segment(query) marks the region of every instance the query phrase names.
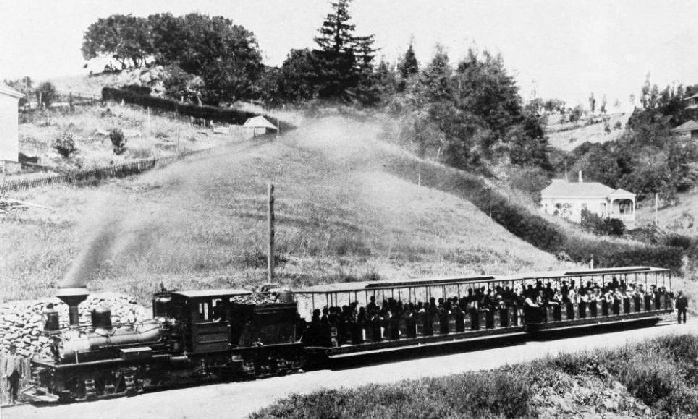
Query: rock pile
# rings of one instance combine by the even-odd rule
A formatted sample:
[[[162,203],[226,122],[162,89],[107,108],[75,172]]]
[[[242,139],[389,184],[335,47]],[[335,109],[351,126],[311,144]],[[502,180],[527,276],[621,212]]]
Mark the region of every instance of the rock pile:
[[[61,329],[68,326],[68,306],[55,297],[36,301],[11,302],[0,304],[0,352],[8,351],[11,343],[15,344],[17,348],[17,354],[26,357],[31,357],[36,354],[50,354],[50,339],[43,334],[45,319],[42,314],[50,302],[58,312]],[[113,293],[104,293],[100,294],[92,294],[79,305],[81,325],[91,325],[91,311],[98,306],[111,308],[113,324],[136,322],[151,318],[150,310],[140,305],[125,295]]]

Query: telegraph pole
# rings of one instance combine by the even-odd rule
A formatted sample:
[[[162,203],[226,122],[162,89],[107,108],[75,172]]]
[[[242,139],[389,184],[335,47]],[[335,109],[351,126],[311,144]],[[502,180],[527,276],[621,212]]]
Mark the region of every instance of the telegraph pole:
[[[274,238],[275,233],[274,226],[274,187],[272,183],[268,183],[268,237],[269,241],[268,246],[268,283],[273,283],[274,271],[274,251],[275,253]]]

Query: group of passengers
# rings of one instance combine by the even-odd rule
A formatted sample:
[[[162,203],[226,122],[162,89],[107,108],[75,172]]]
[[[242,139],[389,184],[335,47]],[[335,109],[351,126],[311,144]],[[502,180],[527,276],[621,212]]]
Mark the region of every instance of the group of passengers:
[[[428,302],[405,303],[391,298],[385,299],[379,304],[373,296],[365,307],[353,302],[342,307],[334,306],[314,310],[305,339],[324,345],[338,345],[401,339],[438,334],[443,335],[484,328],[520,326],[527,322],[561,321],[563,308],[567,319],[605,316],[631,312],[644,311],[669,307],[671,295],[662,287],[653,286],[647,291],[640,285],[630,284],[614,279],[603,286],[587,282],[586,286],[576,286],[574,281],[563,281],[560,288],[538,281],[535,286],[531,283],[524,289],[497,286],[493,288],[480,287],[467,289],[465,297],[430,298]]]
[[[569,284],[564,280],[560,289],[552,289],[550,282],[544,287],[538,282],[535,288],[530,284],[523,293],[524,297],[525,317],[527,322],[544,322],[549,321],[548,315],[551,307],[553,321],[561,321],[563,309],[567,320],[575,319],[575,315],[581,318],[626,314],[633,312],[648,311],[670,308],[673,295],[664,288],[652,284],[647,291],[642,284],[626,284],[624,280],[619,281],[614,277],[611,282],[600,285],[588,281],[585,286],[576,287],[574,280]]]

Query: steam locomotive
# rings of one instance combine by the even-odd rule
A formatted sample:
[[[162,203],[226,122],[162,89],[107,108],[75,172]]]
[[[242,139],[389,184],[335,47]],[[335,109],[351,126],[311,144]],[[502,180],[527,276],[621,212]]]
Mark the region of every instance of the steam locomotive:
[[[60,331],[57,310],[47,310],[45,333],[53,339],[52,357],[48,359],[36,358],[32,360],[32,386],[22,392],[32,402],[78,401],[136,394],[154,388],[219,380],[251,378],[299,372],[303,364],[303,347],[298,338],[299,315],[291,294],[267,289],[256,295],[247,290],[227,289],[222,290],[164,291],[154,294],[152,302],[153,319],[133,324],[112,325],[110,308],[98,307],[91,312],[91,326],[79,325],[78,305],[89,295],[85,288],[61,288],[57,294],[69,307],[69,329]]]
[[[78,305],[89,296],[86,288],[59,288],[57,296],[69,306],[69,328],[60,330],[57,310],[47,310],[45,334],[53,340],[51,358],[33,358],[31,385],[23,390],[24,397],[33,402],[70,402],[137,394],[151,389],[228,380],[240,380],[288,374],[331,362],[373,354],[389,357],[397,351],[468,344],[491,339],[510,338],[569,328],[585,328],[604,324],[621,326],[654,324],[672,312],[671,273],[664,268],[632,267],[560,272],[531,275],[461,277],[411,281],[382,281],[320,285],[293,292],[266,285],[258,293],[237,289],[174,291],[165,289],[152,295],[152,319],[138,323],[112,324],[110,308],[98,307],[91,312],[91,325],[80,324]],[[595,287],[612,290],[618,301],[608,309],[593,310],[594,303],[581,298],[561,305],[547,304],[530,308],[501,300],[497,306],[483,307],[468,303],[472,289],[513,294],[513,290],[531,290],[534,284],[544,292],[543,282],[550,289],[578,288],[580,294]],[[393,309],[379,311],[380,301],[391,302]],[[358,317],[342,316],[339,309],[358,312]],[[307,324],[301,313],[312,313],[312,320]],[[319,319],[321,309],[330,316]]]

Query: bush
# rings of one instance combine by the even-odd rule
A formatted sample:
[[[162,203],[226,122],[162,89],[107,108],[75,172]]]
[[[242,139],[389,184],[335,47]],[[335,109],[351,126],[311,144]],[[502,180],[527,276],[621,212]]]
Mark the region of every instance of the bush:
[[[668,235],[664,238],[663,243],[664,245],[682,248],[683,250],[687,250],[693,245],[693,241],[691,237],[686,236],[679,234],[673,233]]]
[[[625,230],[624,223],[620,220],[602,217],[589,211],[586,208],[582,210],[581,219],[581,227],[585,230],[598,235],[618,236],[622,236]]]
[[[57,96],[57,92],[54,84],[48,81],[40,84],[37,90],[37,101],[40,97],[40,102],[46,107],[48,107],[56,100]]]
[[[65,158],[69,158],[77,152],[77,149],[75,141],[75,135],[71,130],[66,130],[60,137],[55,140],[53,147],[61,156]]]
[[[118,155],[122,155],[126,150],[125,143],[126,145],[126,139],[124,134],[122,130],[118,128],[114,128],[116,129],[112,129],[109,135],[111,142],[113,146],[113,150],[114,154]]]
[[[509,173],[510,179],[510,186],[514,189],[520,190],[525,192],[533,198],[534,202],[539,203],[541,198],[540,192],[550,184],[550,177],[547,171],[540,168],[521,168],[519,169],[514,169]]]

